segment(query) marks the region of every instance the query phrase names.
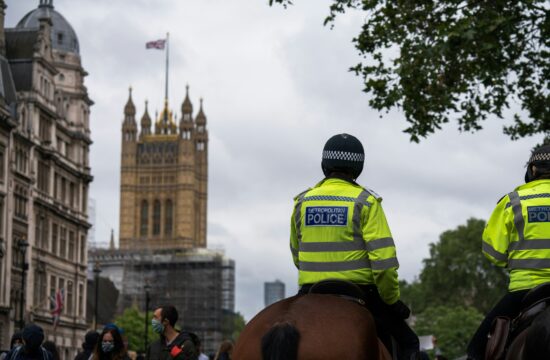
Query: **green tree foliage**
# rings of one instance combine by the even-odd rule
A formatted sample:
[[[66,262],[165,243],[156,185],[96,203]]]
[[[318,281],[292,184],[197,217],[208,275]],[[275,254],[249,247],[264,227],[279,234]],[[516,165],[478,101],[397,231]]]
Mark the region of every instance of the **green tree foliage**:
[[[237,341],[240,334],[244,328],[246,324],[245,320],[242,314],[238,312],[234,313],[229,311],[224,311],[222,323],[222,332],[224,339],[230,339],[235,342]]]
[[[459,306],[455,307],[445,306],[438,306],[426,309],[422,314],[418,315],[414,328],[417,334],[422,335],[434,335],[437,339],[437,345],[445,356],[450,359],[456,358],[464,354],[468,343],[474,333],[482,320],[483,316],[478,310],[472,307],[465,307]]]
[[[482,128],[482,121],[492,114],[501,118],[511,102],[520,104],[526,116],[515,115],[513,125],[504,127],[504,131],[512,140],[539,133],[550,137],[550,7],[547,0],[495,1],[463,1],[449,0],[427,1],[334,0],[324,24],[332,24],[336,16],[351,9],[363,11],[365,20],[360,33],[352,40],[364,60],[350,69],[364,79],[364,91],[372,95],[370,105],[378,110],[388,110],[394,107],[402,108],[409,125],[405,130],[415,142],[441,128],[443,124],[457,118],[460,131],[476,131]],[[291,4],[292,0],[269,0],[276,3]]]
[[[430,244],[430,257],[423,260],[424,266],[420,275],[421,288],[427,304],[433,305],[464,305],[474,307],[484,314],[494,306],[497,301],[503,296],[507,288],[508,280],[508,275],[506,270],[495,266],[487,260],[481,251],[481,240],[485,222],[481,220],[472,218],[467,221],[466,225],[460,225],[454,230],[449,230],[440,235],[439,243]]]
[[[145,340],[144,336],[145,332],[145,313],[140,312],[136,307],[126,308],[123,314],[116,318],[115,323],[118,327],[124,329],[124,336],[126,336],[128,340],[128,348],[133,351],[140,352],[145,352]],[[153,332],[150,322],[153,315],[150,311],[148,318],[148,344],[158,339],[158,335]]]

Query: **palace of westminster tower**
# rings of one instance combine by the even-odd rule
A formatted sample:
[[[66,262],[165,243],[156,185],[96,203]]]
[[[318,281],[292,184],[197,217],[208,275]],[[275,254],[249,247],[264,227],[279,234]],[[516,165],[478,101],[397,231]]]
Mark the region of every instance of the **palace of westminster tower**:
[[[124,108],[124,116],[122,130],[120,213],[120,250],[152,250],[202,248],[206,248],[206,233],[208,156],[208,133],[206,129],[206,118],[202,106],[202,98],[198,114],[193,118],[193,106],[189,98],[189,87],[181,107],[181,117],[177,124],[166,100],[162,111],[154,123],[151,119],[146,101],[139,129],[136,119],[136,108],[133,102],[131,88],[128,100]]]

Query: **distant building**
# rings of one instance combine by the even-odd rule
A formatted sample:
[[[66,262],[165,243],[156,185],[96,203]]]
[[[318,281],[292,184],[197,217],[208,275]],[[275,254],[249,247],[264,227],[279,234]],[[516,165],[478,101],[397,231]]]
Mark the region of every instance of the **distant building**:
[[[0,0],[0,349],[9,349],[10,335],[26,323],[33,322],[43,327],[47,339],[56,342],[62,360],[73,359],[80,347],[87,328],[86,319],[86,295],[87,233],[90,226],[87,213],[88,191],[92,177],[89,165],[90,127],[90,108],[92,104],[83,81],[88,73],[82,68],[78,39],[72,26],[54,7],[51,0],[40,0],[39,6],[26,14],[14,28],[4,29],[4,16],[5,2]],[[52,301],[58,293],[63,295],[64,306],[55,332],[52,321]]]
[[[285,298],[285,285],[281,280],[276,280],[272,282],[264,282],[264,304],[266,307],[276,302]]]

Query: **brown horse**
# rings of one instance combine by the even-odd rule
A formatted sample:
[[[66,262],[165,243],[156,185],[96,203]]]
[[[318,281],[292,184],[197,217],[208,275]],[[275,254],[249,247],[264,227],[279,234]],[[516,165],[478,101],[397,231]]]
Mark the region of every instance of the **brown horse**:
[[[374,319],[370,313],[365,307],[351,301],[332,295],[310,294],[301,296],[295,296],[278,302],[266,308],[255,316],[247,325],[241,334],[233,352],[233,360],[333,360],[337,359],[354,360],[391,360],[389,353],[378,339]]]

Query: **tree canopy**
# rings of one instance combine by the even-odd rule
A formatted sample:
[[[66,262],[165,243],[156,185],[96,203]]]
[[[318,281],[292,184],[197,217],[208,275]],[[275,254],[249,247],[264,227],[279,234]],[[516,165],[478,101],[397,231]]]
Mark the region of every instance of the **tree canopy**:
[[[410,284],[406,284],[403,288],[403,300],[411,305],[414,311],[421,312],[426,308],[440,305],[461,306],[471,306],[484,313],[491,309],[507,290],[508,280],[508,275],[505,269],[494,266],[481,252],[481,239],[485,224],[484,220],[474,219],[469,219],[465,225],[460,225],[455,229],[446,231],[440,235],[439,242],[430,244],[430,257],[423,260],[424,265],[417,282]]]
[[[336,16],[354,8],[363,11],[365,20],[360,33],[352,40],[364,60],[350,69],[364,80],[364,91],[372,95],[369,103],[374,109],[387,111],[395,107],[401,108],[409,125],[404,131],[409,134],[411,141],[418,142],[451,121],[456,120],[461,131],[476,131],[482,129],[482,121],[491,115],[503,118],[507,109],[517,102],[523,111],[515,112],[513,125],[504,126],[504,131],[512,140],[536,134],[550,135],[550,4],[545,0],[495,1],[458,1],[454,0],[418,1],[343,0],[332,0],[325,24],[333,24]],[[293,0],[270,0],[270,4],[276,3],[291,4]]]

